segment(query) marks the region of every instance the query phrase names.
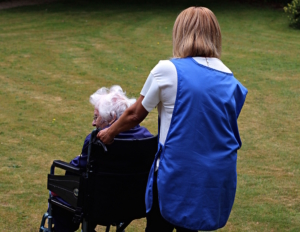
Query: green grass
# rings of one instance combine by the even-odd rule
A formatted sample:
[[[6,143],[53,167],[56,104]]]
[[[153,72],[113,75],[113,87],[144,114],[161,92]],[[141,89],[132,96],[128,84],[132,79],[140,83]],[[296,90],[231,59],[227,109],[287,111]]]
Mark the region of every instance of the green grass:
[[[25,7],[0,11],[0,159],[0,231],[37,231],[42,215],[47,210],[47,199],[46,180],[52,160],[56,159],[69,160],[80,153],[84,138],[92,129],[93,109],[88,100],[90,95],[99,87],[120,84],[129,96],[137,97],[150,71],[159,60],[172,57],[172,27],[175,19],[180,11],[191,4],[184,1],[177,3],[167,2],[162,4],[149,2],[125,4],[121,2],[104,3],[72,1]],[[288,20],[282,11],[221,1],[198,1],[194,4],[207,6],[213,10],[220,22],[223,38],[223,51],[222,60],[234,73],[236,77],[248,88],[249,92],[246,102],[239,119],[239,125],[243,146],[238,155],[238,186],[235,203],[229,221],[222,231],[300,231],[300,94],[300,32],[288,27]],[[143,124],[153,133],[157,132],[157,113],[153,110]],[[138,220],[129,227],[128,231],[143,231],[146,220]]]

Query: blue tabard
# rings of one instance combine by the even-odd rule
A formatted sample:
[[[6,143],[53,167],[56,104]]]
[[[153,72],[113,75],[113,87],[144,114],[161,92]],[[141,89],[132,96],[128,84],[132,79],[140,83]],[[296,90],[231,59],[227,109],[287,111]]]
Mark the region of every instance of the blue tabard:
[[[158,151],[150,172],[146,192],[146,208],[148,213],[151,209],[153,200],[153,189],[154,171],[157,159],[160,155],[160,162],[157,175],[157,181],[159,205],[163,218],[174,225],[193,230],[215,230],[224,226],[228,219],[234,202],[237,180],[236,164],[237,160],[237,151],[241,146],[241,142],[238,129],[237,119],[244,103],[248,90],[231,74],[215,70],[197,63],[194,59],[190,58],[170,60],[176,67],[178,79],[178,86],[174,110],[165,145],[159,144]]]

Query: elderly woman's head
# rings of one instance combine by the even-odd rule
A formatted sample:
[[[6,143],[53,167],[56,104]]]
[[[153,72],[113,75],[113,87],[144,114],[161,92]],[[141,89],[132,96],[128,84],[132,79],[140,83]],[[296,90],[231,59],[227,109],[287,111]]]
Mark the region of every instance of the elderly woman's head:
[[[204,57],[213,57],[220,58],[221,54],[221,32],[219,24],[216,17],[213,12],[208,9],[204,7],[190,7],[181,12],[178,16],[174,24],[173,31],[173,56],[178,58],[193,57],[199,56]]]
[[[130,107],[137,100],[127,98],[121,87],[116,84],[109,89],[104,87],[97,90],[94,94],[90,96],[90,102],[95,108],[94,113],[94,117],[93,126],[102,129],[112,123],[120,117],[128,107]]]

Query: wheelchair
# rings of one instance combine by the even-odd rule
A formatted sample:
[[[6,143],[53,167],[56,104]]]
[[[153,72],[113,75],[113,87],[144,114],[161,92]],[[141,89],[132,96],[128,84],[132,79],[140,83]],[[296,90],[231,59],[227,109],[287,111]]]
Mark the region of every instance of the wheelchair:
[[[115,139],[113,143],[109,145],[104,145],[96,136],[99,130],[94,130],[91,134],[91,138],[89,143],[87,164],[86,168],[82,169],[73,166],[68,163],[57,160],[53,161],[48,177],[47,188],[49,191],[49,206],[48,210],[43,216],[40,227],[40,232],[53,232],[53,214],[55,214],[53,207],[58,207],[71,213],[73,217],[73,222],[82,224],[82,232],[87,232],[94,231],[93,225],[99,225],[106,226],[106,232],[110,231],[110,226],[116,226],[116,232],[122,232],[133,220],[142,218],[146,216],[145,201],[145,191],[149,172],[157,151],[158,140],[157,136],[143,139],[130,140],[126,139]],[[54,175],[55,168],[59,168],[64,170],[70,175]],[[63,204],[52,195],[51,192],[57,194],[60,198],[69,203],[69,205]]]

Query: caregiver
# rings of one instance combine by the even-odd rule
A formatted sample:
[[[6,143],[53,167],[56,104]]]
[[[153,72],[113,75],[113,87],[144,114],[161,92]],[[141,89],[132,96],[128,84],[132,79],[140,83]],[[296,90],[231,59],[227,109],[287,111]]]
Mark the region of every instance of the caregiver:
[[[157,107],[159,116],[159,145],[157,154],[149,175],[146,192],[147,232],[172,232],[175,227],[179,231],[215,230],[224,226],[228,220],[235,196],[237,180],[236,166],[237,158],[237,151],[241,146],[241,142],[238,129],[237,119],[240,113],[246,97],[247,89],[234,77],[232,73],[220,60],[221,50],[221,31],[216,17],[209,9],[202,7],[190,7],[180,13],[175,22],[173,29],[173,59],[161,61],[154,67],[145,83],[140,96],[136,103],[126,110],[122,116],[110,127],[99,132],[98,137],[106,144],[112,143],[116,135],[133,127],[142,121],[153,108]]]

